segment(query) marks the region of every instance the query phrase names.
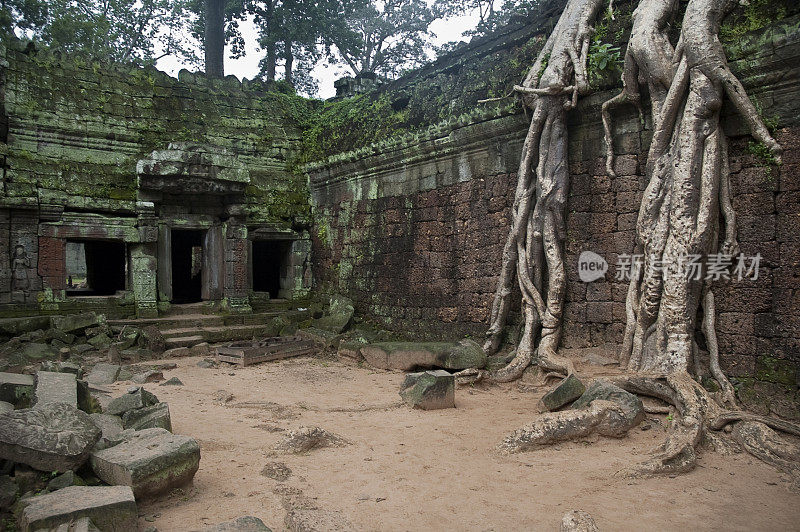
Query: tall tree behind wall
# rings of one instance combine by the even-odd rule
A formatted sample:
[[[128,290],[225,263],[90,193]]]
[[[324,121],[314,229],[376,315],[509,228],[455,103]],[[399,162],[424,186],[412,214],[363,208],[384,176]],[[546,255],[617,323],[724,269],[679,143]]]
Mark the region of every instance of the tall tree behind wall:
[[[204,41],[205,65],[206,75],[211,78],[220,78],[224,76],[224,57],[225,35],[224,22],[225,0],[205,0],[205,18]]]

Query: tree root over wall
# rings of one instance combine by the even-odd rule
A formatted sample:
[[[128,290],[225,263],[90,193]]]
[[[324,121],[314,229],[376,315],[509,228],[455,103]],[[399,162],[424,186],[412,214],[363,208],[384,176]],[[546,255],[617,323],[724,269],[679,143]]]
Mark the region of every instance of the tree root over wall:
[[[639,82],[648,84],[654,132],[646,164],[647,185],[639,212],[635,253],[643,256],[643,266],[634,269],[627,297],[627,322],[620,359],[628,374],[614,379],[614,383],[628,392],[660,398],[677,410],[669,437],[650,459],[624,472],[636,475],[689,472],[696,465],[696,449],[710,431],[717,431],[734,422],[733,437],[747,452],[785,471],[798,475],[800,447],[779,437],[774,430],[800,437],[800,425],[737,411],[734,390],[720,366],[716,333],[714,295],[710,285],[686,270],[687,258],[721,254],[733,257],[738,254],[736,222],[730,195],[727,139],[720,125],[720,110],[726,94],[756,137],[779,159],[782,150],[766,128],[738,79],[732,74],[717,35],[721,21],[734,4],[734,0],[688,0],[678,43],[673,47],[666,34],[675,14],[678,0],[642,0],[633,15],[633,27],[625,58],[622,93],[603,104],[608,174],[614,175],[611,110],[619,105],[633,104],[642,112]],[[546,369],[568,374],[574,371],[571,361],[556,354],[561,334],[561,315],[565,282],[562,242],[564,227],[563,209],[567,191],[565,110],[574,107],[578,94],[585,90],[585,60],[590,26],[599,6],[597,0],[571,0],[519,91],[534,114],[521,157],[511,230],[504,251],[499,286],[495,296],[485,350],[489,355],[497,351],[508,311],[511,286],[515,270],[523,297],[524,333],[512,363],[489,378],[498,381],[514,380],[535,358]],[[597,433],[619,438],[641,420],[625,414],[619,403],[595,400],[586,409],[547,413],[503,440],[499,449],[514,452]],[[709,352],[708,368],[702,368],[695,336],[698,323]],[[712,395],[695,380],[709,372],[722,391]],[[541,326],[537,354],[533,344]],[[546,283],[546,298],[541,295]]]

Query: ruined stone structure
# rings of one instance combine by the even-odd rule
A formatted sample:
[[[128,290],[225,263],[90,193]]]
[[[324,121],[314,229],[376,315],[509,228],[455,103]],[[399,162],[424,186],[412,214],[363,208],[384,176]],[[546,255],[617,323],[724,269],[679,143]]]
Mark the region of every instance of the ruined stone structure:
[[[53,313],[95,308],[111,315],[154,316],[172,304],[203,301],[233,311],[249,310],[252,302],[303,295],[310,289],[310,241],[308,235],[308,207],[302,175],[286,170],[295,157],[300,128],[287,110],[301,99],[242,87],[235,79],[207,82],[184,71],[178,81],[156,70],[94,63],[86,59],[14,43],[0,50],[3,123],[0,156],[3,168],[0,212],[0,312],[9,315],[36,312]]]

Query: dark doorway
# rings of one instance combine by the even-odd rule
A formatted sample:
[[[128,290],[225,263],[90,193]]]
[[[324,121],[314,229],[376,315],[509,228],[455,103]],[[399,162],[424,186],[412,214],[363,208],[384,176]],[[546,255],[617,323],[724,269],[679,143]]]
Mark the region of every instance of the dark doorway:
[[[253,241],[252,250],[253,291],[258,292],[268,292],[271,298],[278,298],[280,290],[288,281],[289,254],[291,247],[291,241]]]
[[[198,302],[202,300],[202,275],[204,230],[178,230],[172,229],[171,234],[172,284],[172,302],[180,304]]]
[[[126,252],[124,243],[117,241],[67,241],[66,271],[66,291],[68,296],[93,295],[113,295],[120,290],[125,290],[125,274]]]

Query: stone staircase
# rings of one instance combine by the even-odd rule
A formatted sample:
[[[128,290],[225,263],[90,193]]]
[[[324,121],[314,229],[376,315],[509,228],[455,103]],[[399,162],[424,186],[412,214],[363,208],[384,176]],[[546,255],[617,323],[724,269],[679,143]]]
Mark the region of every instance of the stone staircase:
[[[252,313],[240,314],[214,314],[212,308],[204,304],[173,305],[168,314],[156,318],[107,320],[114,332],[118,332],[126,325],[140,327],[155,325],[165,338],[167,349],[179,347],[190,347],[203,342],[217,343],[266,337],[270,335],[270,322],[276,317],[286,312],[290,306],[286,301],[277,300],[261,307]]]

